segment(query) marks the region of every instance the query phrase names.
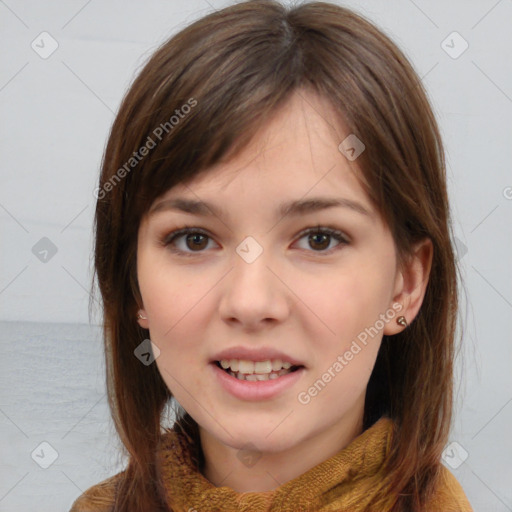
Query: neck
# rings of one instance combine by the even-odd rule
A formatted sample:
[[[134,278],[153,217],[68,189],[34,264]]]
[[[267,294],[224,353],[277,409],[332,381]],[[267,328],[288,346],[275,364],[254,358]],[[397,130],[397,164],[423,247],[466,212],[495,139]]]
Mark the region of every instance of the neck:
[[[201,443],[205,461],[202,475],[217,487],[226,486],[238,492],[264,492],[271,491],[306,472],[310,469],[333,456],[348,445],[356,437],[362,433],[363,408],[359,407],[346,415],[343,420],[301,441],[287,450],[276,452],[266,452],[254,454],[252,461],[250,452],[246,452],[248,458],[240,457],[240,450],[224,444],[203,428],[199,428]]]

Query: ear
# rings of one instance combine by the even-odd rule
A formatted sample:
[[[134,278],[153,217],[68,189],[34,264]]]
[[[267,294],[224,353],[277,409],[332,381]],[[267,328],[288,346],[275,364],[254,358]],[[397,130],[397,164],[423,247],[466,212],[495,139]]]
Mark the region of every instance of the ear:
[[[398,312],[397,316],[404,316],[408,324],[412,322],[418,313],[422,304],[426,290],[430,274],[433,256],[433,245],[430,238],[425,238],[414,246],[413,252],[398,270],[396,275],[393,299],[393,309]],[[393,335],[405,329],[395,321],[386,323],[383,334],[388,335]],[[398,309],[398,303],[403,307]]]
[[[147,329],[149,328],[149,324],[145,310],[141,308],[141,309],[138,310],[137,315],[137,321],[142,328]]]

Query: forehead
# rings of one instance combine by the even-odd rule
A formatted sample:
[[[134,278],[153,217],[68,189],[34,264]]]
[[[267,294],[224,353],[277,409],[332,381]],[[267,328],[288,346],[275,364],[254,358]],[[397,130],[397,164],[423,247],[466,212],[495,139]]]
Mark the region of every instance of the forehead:
[[[222,215],[228,200],[239,197],[261,195],[267,203],[278,200],[281,204],[281,213],[290,211],[299,212],[314,208],[313,204],[319,196],[339,199],[341,194],[345,199],[345,206],[354,206],[356,201],[361,204],[360,213],[367,213],[374,210],[360,182],[361,173],[356,164],[348,159],[339,149],[340,142],[347,137],[348,132],[343,120],[333,114],[332,106],[323,98],[310,92],[298,91],[267,121],[247,146],[231,159],[219,163],[207,169],[189,182],[176,185],[158,198],[152,206],[152,210],[164,200],[172,200],[177,207],[176,199],[189,201],[187,206],[182,200],[179,207],[186,208],[192,213],[205,213],[205,208],[217,208],[216,214]],[[215,198],[217,205],[200,205],[200,199]],[[299,199],[305,204],[308,200],[310,205],[298,204]]]

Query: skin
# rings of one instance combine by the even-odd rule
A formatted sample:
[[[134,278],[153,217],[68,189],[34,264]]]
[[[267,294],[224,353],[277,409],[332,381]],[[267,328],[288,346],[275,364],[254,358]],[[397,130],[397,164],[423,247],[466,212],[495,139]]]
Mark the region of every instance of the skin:
[[[362,432],[365,393],[383,335],[392,335],[405,329],[395,321],[400,314],[410,323],[418,312],[425,293],[432,257],[432,244],[428,239],[418,244],[409,264],[398,269],[394,240],[357,178],[357,161],[351,162],[337,149],[340,142],[350,134],[330,117],[332,109],[324,99],[303,90],[294,94],[237,157],[215,166],[189,184],[179,184],[154,202],[180,197],[209,201],[226,210],[227,217],[203,216],[166,209],[145,217],[139,227],[137,269],[142,300],[140,325],[150,331],[151,340],[161,351],[155,362],[170,391],[197,422],[206,463],[203,473],[215,486],[227,486],[239,492],[267,492],[296,477],[340,451]],[[276,397],[256,402],[237,399],[222,388],[207,363],[218,351],[236,345],[274,347],[302,361],[307,369],[296,384]],[[385,325],[343,368],[307,405],[296,398],[327,371],[367,327],[375,326],[380,314],[391,311],[396,314]],[[282,218],[275,210],[284,201],[314,197],[343,197],[364,205],[369,216],[342,206]],[[204,230],[209,236],[199,239],[185,235],[173,242],[178,254],[158,241],[185,225]],[[249,235],[264,249],[261,255],[250,265],[236,253],[236,247]],[[319,226],[342,230],[349,243],[341,243],[332,237],[300,235],[302,230]],[[236,454],[249,442],[260,457],[255,465],[246,466]]]

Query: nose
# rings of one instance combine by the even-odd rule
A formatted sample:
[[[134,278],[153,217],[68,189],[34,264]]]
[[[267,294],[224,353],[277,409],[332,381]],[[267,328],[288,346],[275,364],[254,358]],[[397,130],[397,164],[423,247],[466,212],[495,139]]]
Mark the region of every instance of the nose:
[[[219,305],[219,313],[225,322],[238,325],[245,330],[252,331],[259,330],[271,324],[276,324],[284,321],[289,315],[293,297],[292,293],[279,275],[277,262],[270,257],[270,252],[264,251],[253,261],[249,258],[245,259],[237,253],[233,258],[233,268],[223,281],[222,296]]]

